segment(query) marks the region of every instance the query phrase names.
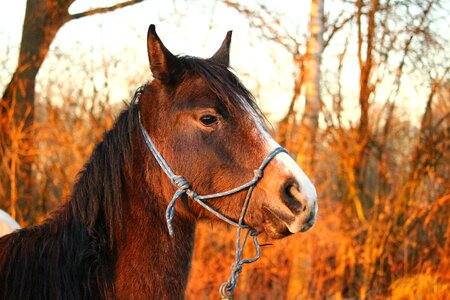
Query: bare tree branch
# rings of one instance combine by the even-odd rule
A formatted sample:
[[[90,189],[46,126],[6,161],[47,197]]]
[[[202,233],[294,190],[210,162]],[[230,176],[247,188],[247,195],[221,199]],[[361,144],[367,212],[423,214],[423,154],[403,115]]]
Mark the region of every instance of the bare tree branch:
[[[336,22],[330,27],[332,27],[330,31],[330,32],[327,33],[327,37],[325,38],[324,39],[323,49],[325,49],[328,45],[336,33],[340,30],[348,23],[354,19],[355,15],[353,15],[353,14],[344,19],[339,23],[338,23],[340,18],[339,17],[343,15],[343,13],[339,15],[339,16],[336,20]],[[326,25],[330,26],[329,24]]]
[[[69,20],[78,19],[84,17],[102,13],[110,12],[120,8],[122,8],[136,4],[145,1],[143,0],[131,0],[123,2],[107,7],[103,7],[97,8],[83,12],[70,15],[69,16]]]

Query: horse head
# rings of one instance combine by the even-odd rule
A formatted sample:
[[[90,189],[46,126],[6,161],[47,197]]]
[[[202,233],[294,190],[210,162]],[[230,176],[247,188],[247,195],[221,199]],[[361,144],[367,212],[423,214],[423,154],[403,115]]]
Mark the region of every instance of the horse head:
[[[307,230],[314,224],[317,212],[317,198],[314,185],[292,158],[285,152],[276,153],[267,165],[258,170],[262,162],[279,146],[269,133],[264,118],[257,106],[254,98],[229,67],[231,32],[228,32],[221,46],[213,56],[207,59],[174,55],[163,45],[152,24],[148,32],[148,55],[151,69],[154,79],[143,91],[139,104],[143,127],[152,143],[174,174],[182,176],[185,189],[192,191],[190,196],[207,195],[231,190],[253,180],[255,170],[260,173],[254,182],[255,188],[251,199],[248,205],[243,223],[259,232],[264,232],[273,238],[281,238],[294,233]],[[213,197],[207,200],[207,205],[237,223],[249,188],[219,197]],[[183,204],[177,206],[180,213],[198,218],[218,219],[207,211],[195,201],[187,201],[187,196],[183,195]],[[162,189],[166,199],[170,199],[174,189]]]

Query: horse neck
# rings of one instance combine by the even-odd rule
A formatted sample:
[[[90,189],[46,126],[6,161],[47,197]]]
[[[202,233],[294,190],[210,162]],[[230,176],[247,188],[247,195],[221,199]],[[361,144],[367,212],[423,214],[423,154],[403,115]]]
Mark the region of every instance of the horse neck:
[[[118,241],[118,255],[116,289],[119,295],[123,293],[126,298],[139,298],[151,294],[155,298],[161,298],[176,299],[183,298],[188,276],[193,247],[195,228],[194,219],[188,215],[180,213],[175,217],[173,222],[175,233],[174,237],[169,236],[165,216],[165,211],[168,202],[167,195],[173,194],[174,189],[146,147],[140,133],[137,129],[134,145],[132,166],[126,186],[126,194],[124,198],[122,211],[123,219],[123,228],[117,231]]]

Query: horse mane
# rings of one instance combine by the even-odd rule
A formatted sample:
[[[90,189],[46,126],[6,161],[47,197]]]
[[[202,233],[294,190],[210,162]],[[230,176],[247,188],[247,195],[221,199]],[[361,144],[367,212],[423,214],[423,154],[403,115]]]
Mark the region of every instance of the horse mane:
[[[56,211],[42,224],[29,227],[15,232],[0,239],[0,295],[6,299],[30,299],[34,298],[55,299],[114,298],[114,263],[116,259],[116,244],[114,232],[118,223],[121,228],[122,220],[122,193],[132,157],[132,142],[133,132],[137,127],[138,122],[137,101],[142,90],[140,87],[135,94],[128,108],[121,112],[112,129],[105,133],[102,141],[96,145],[90,158],[78,175],[70,200]],[[50,280],[39,280],[45,276]]]
[[[102,236],[108,237],[107,244],[111,250],[115,242],[114,237],[115,223],[122,227],[122,199],[126,176],[130,174],[129,163],[132,159],[132,143],[133,131],[138,128],[138,112],[137,103],[143,88],[141,87],[136,91],[128,108],[121,112],[112,129],[106,132],[103,137],[103,140],[96,145],[90,158],[80,173],[74,186],[71,198],[70,205],[73,215],[79,218],[82,223],[86,224],[90,234],[98,234],[100,229]],[[107,226],[103,228],[98,228],[103,224]]]

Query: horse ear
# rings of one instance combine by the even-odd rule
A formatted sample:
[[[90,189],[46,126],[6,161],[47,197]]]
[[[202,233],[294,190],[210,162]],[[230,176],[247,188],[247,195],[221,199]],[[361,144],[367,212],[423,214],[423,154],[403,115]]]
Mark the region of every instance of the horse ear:
[[[181,68],[181,64],[176,56],[171,53],[164,45],[158,36],[155,29],[155,25],[151,24],[148,31],[147,40],[147,44],[149,61],[151,70],[154,78],[166,84],[168,84],[172,82],[176,79],[176,75],[180,72]]]
[[[226,36],[221,46],[217,51],[210,59],[220,64],[224,65],[228,67],[229,65],[229,58],[231,39],[232,35],[232,31],[228,31]]]

